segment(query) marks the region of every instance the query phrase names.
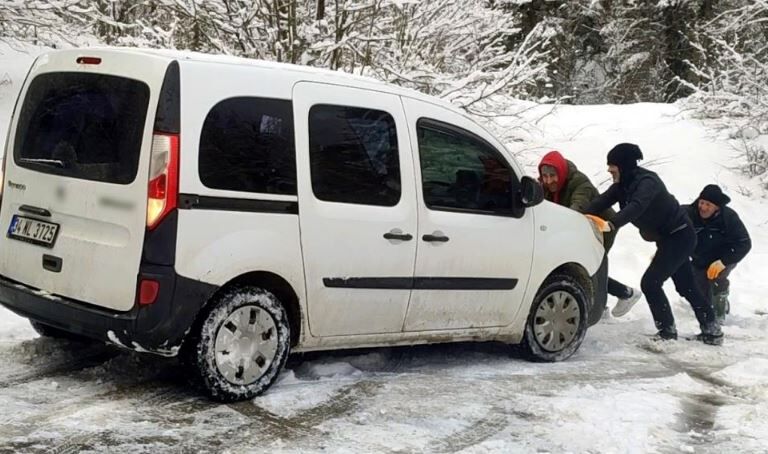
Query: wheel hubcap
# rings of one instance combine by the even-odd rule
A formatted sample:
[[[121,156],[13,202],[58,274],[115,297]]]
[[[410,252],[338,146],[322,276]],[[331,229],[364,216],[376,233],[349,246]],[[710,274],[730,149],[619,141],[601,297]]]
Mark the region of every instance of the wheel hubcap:
[[[574,297],[565,291],[557,291],[550,294],[541,301],[536,311],[533,326],[534,333],[537,343],[544,349],[551,352],[558,352],[570,344],[576,336],[580,322],[581,316],[578,304]]]
[[[243,306],[234,311],[222,324],[217,333],[214,347],[216,366],[225,379],[231,383],[238,385],[245,385],[253,383],[263,375],[272,363],[277,351],[277,328],[272,316],[257,306]]]

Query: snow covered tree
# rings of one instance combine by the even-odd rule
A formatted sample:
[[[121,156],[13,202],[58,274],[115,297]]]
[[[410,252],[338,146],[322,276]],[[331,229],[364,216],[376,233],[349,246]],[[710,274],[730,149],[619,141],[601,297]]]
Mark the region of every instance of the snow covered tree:
[[[368,75],[446,98],[467,109],[495,95],[528,96],[537,82],[544,77],[546,37],[538,25],[520,37],[519,47],[505,47],[507,37],[520,31],[500,10],[483,0],[456,1],[342,0],[312,1],[280,0],[130,0],[119,4],[106,0],[92,2],[70,2],[68,8],[59,11],[67,20],[89,24],[94,34],[108,44],[158,46],[228,54],[337,69]]]
[[[701,46],[700,51],[710,56],[705,63],[693,67],[701,82],[695,87],[698,91],[689,101],[704,116],[731,130],[739,149],[743,152],[746,163],[744,169],[749,175],[762,175],[766,187],[768,187],[768,151],[759,139],[768,135],[768,0],[740,1],[723,1],[716,17],[706,24],[706,47]]]
[[[724,115],[741,118],[763,133],[768,133],[768,0],[756,0],[752,2],[730,1],[728,7],[715,17],[707,26],[708,41],[712,49],[700,49],[704,52],[709,52],[712,56],[707,65],[696,66],[695,70],[702,81],[700,95],[706,97],[704,107],[712,117]]]
[[[764,69],[766,42],[766,0],[319,0],[0,0],[0,37],[50,45],[77,45],[86,41],[117,45],[185,49],[302,64],[367,75],[439,96],[475,112],[490,110],[485,103],[499,95],[536,100],[580,103],[672,101],[703,89],[710,99],[711,116],[727,111],[751,118],[764,118]]]
[[[7,41],[19,40],[39,45],[45,45],[54,47],[63,42],[78,42],[78,27],[68,23],[63,23],[56,12],[62,8],[67,7],[66,3],[31,0],[25,2],[0,0],[0,39]]]
[[[509,49],[504,45],[508,35],[518,30],[507,24],[503,11],[489,7],[482,0],[470,0],[460,3],[450,0],[436,0],[399,5],[391,2],[386,8],[384,21],[379,21],[368,29],[373,35],[362,34],[349,39],[346,45],[365,62],[363,73],[447,99],[468,110],[495,95],[526,97],[530,88],[534,86],[539,77],[544,77],[546,65],[546,37],[541,34],[539,26],[529,32],[515,49]]]

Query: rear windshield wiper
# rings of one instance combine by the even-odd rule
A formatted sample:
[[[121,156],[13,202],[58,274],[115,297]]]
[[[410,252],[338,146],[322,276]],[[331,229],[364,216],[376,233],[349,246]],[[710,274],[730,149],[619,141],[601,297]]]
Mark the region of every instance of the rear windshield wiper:
[[[20,162],[29,163],[40,164],[57,167],[61,168],[65,168],[65,164],[62,160],[50,159],[28,158],[20,158],[19,160]]]

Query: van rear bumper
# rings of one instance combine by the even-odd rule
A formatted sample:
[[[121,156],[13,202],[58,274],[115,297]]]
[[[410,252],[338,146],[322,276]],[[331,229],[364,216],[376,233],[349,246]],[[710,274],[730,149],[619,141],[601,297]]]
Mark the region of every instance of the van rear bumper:
[[[110,311],[87,303],[50,294],[0,276],[0,304],[22,316],[67,332],[113,344],[130,350],[153,353],[165,356],[175,356],[201,308],[218,288],[213,285],[185,278],[176,274],[172,267],[162,266],[143,266],[139,277],[157,280],[160,284],[160,290],[155,303],[144,306],[135,305],[129,312]]]

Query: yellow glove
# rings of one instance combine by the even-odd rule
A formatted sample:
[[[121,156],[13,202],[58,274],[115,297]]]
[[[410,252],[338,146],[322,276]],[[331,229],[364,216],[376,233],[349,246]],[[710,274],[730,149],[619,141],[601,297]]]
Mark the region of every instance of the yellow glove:
[[[609,222],[595,215],[585,214],[586,217],[596,226],[599,231],[604,233],[611,231],[611,226]]]
[[[707,276],[709,280],[715,280],[726,267],[721,260],[718,260],[712,263],[711,263],[707,270]]]

